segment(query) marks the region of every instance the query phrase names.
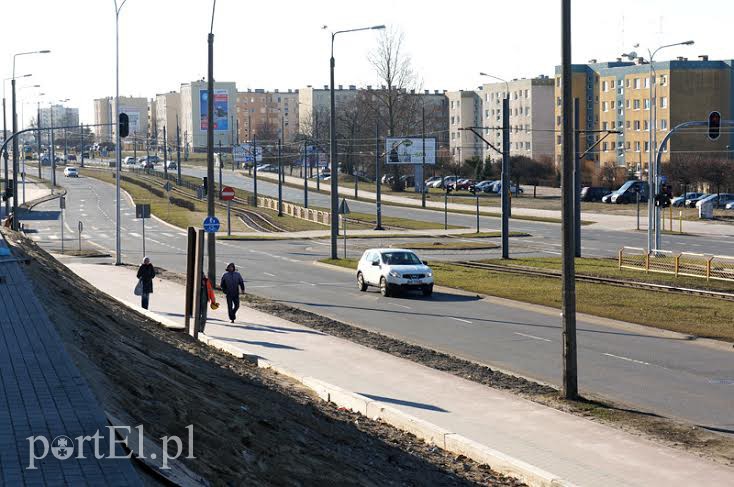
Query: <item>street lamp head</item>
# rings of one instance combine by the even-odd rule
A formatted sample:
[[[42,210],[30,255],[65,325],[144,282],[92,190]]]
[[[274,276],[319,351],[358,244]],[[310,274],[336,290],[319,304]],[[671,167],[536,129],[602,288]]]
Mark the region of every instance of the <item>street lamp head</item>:
[[[41,54],[46,54],[52,52],[49,50],[42,50],[38,52]]]
[[[631,52],[622,54],[622,57],[625,57],[631,60],[637,58],[637,54],[635,51],[631,51]]]
[[[371,27],[372,30],[382,30],[386,28],[385,25],[379,25]]]
[[[684,42],[683,41],[682,45],[688,45],[686,46],[694,45],[695,43],[695,41],[691,40],[688,41]]]

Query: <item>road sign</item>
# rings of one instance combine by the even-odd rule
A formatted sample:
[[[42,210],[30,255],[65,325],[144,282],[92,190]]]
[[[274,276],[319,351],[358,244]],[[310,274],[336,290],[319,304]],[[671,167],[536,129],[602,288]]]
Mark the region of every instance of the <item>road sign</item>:
[[[214,216],[208,216],[203,223],[203,227],[206,233],[216,233],[220,227],[220,223],[218,219]]]
[[[338,213],[343,215],[350,214],[350,210],[347,203],[346,199],[342,199],[342,200],[339,206]]]
[[[148,204],[136,204],[136,218],[140,219],[143,218],[150,218],[150,205]]]
[[[231,187],[226,186],[222,188],[221,193],[221,199],[225,201],[229,201],[234,199],[235,195],[235,190]]]
[[[163,188],[166,192],[170,192],[172,188],[172,183],[171,185],[170,181],[166,181],[163,186]]]
[[[66,207],[66,200],[64,196],[61,196],[59,200],[60,205],[60,209],[65,209]]]
[[[83,224],[80,220],[78,223],[78,230],[80,234],[83,230]]]

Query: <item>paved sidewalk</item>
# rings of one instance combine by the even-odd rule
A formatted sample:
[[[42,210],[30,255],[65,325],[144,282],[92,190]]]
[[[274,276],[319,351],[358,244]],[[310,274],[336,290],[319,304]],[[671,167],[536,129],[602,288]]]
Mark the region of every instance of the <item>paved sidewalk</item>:
[[[23,272],[21,265],[8,256],[6,243],[0,238],[0,331],[0,482],[5,485],[142,485],[129,459],[96,459],[91,452],[92,442],[84,444],[84,459],[77,459],[79,451],[75,437],[93,435],[98,431],[101,436],[99,452],[109,456],[109,433],[104,412],[64,348],[57,331],[32,290],[32,285]],[[30,456],[28,436],[44,436],[52,447],[59,446],[51,441],[61,435],[69,437],[75,450],[70,458],[57,459],[49,449],[46,457],[35,462],[37,469],[28,469]],[[40,439],[36,444],[37,455],[41,456],[43,450]],[[114,454],[125,455],[118,447]]]
[[[223,305],[218,311],[210,311],[206,334],[246,353],[255,355],[286,368],[303,377],[311,377],[357,393],[482,444],[562,478],[577,486],[664,485],[668,486],[713,485],[734,485],[734,469],[715,464],[596,423],[524,400],[515,396],[364,347],[245,307],[240,309],[237,323],[230,324]],[[119,299],[133,300],[132,289],[136,280],[134,270],[106,265],[104,273],[95,264],[71,263],[68,267],[94,285]],[[168,319],[182,321],[184,288],[180,285],[156,279],[155,292],[151,297],[151,311]]]
[[[631,230],[636,228],[636,216],[628,215],[614,215],[591,212],[582,212],[581,219],[596,222],[590,228],[600,228],[618,231],[623,230]],[[700,234],[734,236],[734,225],[719,224],[710,222],[684,221],[684,229],[687,233]],[[524,208],[513,206],[511,215],[518,216],[530,216],[557,219],[561,218],[561,211]],[[421,207],[420,200],[407,197],[383,193],[381,197],[383,204],[394,203],[404,205]],[[475,212],[477,207],[472,204],[448,203],[448,210]],[[433,201],[427,201],[425,205],[429,208],[443,211],[444,207],[443,202]],[[374,192],[359,190],[360,199],[376,200],[376,196]],[[291,176],[285,176],[285,182],[303,186],[303,179]],[[354,192],[353,188],[339,187],[339,193],[349,199]],[[277,181],[277,175],[269,173],[258,173],[258,177],[269,180]],[[645,203],[641,221],[643,230],[647,230],[646,219],[647,206]],[[500,208],[493,208],[481,207],[483,212],[500,213]],[[321,185],[321,189],[330,192],[328,181]],[[309,180],[309,188],[316,189],[316,182]]]
[[[22,197],[22,184],[19,183],[18,187],[19,195],[19,206],[25,202],[30,202],[48,195],[51,194],[51,189],[41,184],[36,183],[26,182],[25,197],[24,201]],[[5,218],[5,202],[0,202],[0,218]],[[13,199],[9,198],[9,206],[12,212]]]

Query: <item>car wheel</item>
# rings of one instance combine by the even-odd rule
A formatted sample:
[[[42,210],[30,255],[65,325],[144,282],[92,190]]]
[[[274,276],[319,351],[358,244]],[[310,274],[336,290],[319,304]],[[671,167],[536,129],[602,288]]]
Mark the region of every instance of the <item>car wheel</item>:
[[[429,297],[432,295],[433,289],[433,284],[429,285],[424,286],[422,290],[423,296]]]
[[[364,280],[363,275],[360,271],[357,276],[357,281],[359,290],[363,292],[367,290],[368,286],[366,282]]]
[[[380,291],[381,295],[385,297],[390,297],[391,293],[389,286],[385,278],[381,276],[380,283]]]

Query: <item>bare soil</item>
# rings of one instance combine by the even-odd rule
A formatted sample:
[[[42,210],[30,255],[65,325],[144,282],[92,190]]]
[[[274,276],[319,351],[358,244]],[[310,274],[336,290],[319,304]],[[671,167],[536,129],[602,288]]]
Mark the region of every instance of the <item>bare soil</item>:
[[[169,435],[186,436],[185,426],[194,424],[194,460],[184,460],[186,466],[216,485],[485,485],[516,486],[523,485],[515,479],[502,476],[462,456],[452,455],[393,427],[323,402],[306,389],[286,378],[266,369],[260,369],[192,340],[188,335],[167,330],[95,289],[69,271],[30,240],[9,233],[7,238],[32,260],[25,269],[34,284],[34,289],[60,333],[67,349],[106,411],[144,425],[146,433],[153,438]],[[251,304],[271,310],[269,303],[253,298]],[[274,303],[272,310],[288,315],[293,312]]]

